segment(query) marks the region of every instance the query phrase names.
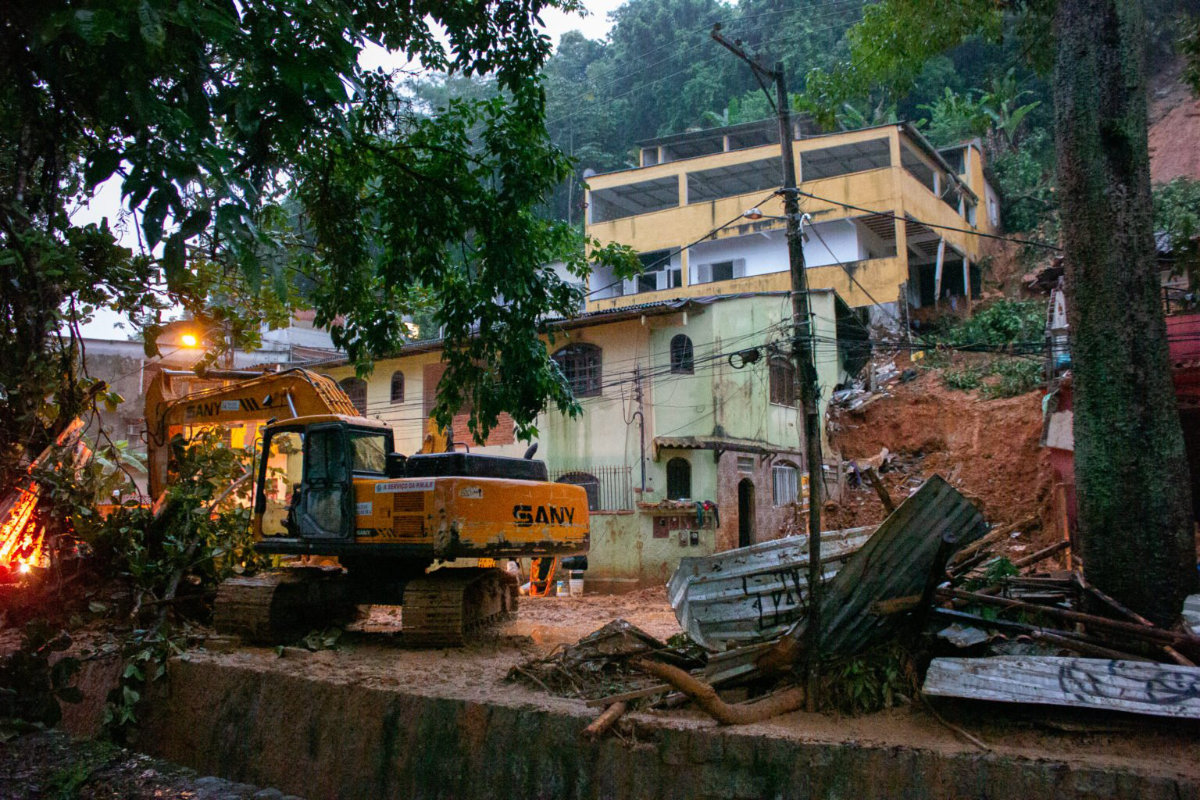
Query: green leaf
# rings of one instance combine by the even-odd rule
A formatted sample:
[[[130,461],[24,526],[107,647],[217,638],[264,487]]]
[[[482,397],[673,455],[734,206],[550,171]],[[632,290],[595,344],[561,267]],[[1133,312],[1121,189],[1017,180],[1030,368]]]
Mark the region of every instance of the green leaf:
[[[179,293],[183,291],[183,284],[186,278],[185,265],[185,241],[181,232],[176,232],[169,237],[164,247],[162,262],[165,277],[169,290]]]
[[[117,149],[105,148],[93,151],[86,165],[84,175],[85,183],[88,188],[92,189],[112,176],[119,166],[121,161],[121,154]]]

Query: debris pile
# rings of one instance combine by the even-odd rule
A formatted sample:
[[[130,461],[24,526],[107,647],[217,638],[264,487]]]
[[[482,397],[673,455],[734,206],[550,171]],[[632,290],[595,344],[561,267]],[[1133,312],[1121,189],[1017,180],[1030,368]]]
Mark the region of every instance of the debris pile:
[[[642,658],[652,658],[686,669],[702,667],[705,661],[704,650],[694,647],[671,647],[622,619],[616,619],[572,645],[559,646],[549,655],[512,668],[507,679],[536,686],[551,694],[593,700],[617,693],[624,695],[631,692],[641,698],[663,693],[665,687],[657,686],[657,692],[643,693],[650,685],[644,673],[632,667],[630,662]]]
[[[606,709],[586,732],[595,737],[612,728],[633,702],[662,709],[692,702],[720,724],[743,724],[801,708],[833,707],[842,688],[835,684],[851,665],[880,654],[904,652],[910,674],[904,694],[913,700],[938,697],[1080,707],[1200,719],[1200,636],[1190,628],[1160,628],[1086,581],[1080,573],[1058,569],[1053,560],[1063,556],[1068,542],[1055,542],[1013,562],[1007,556],[1013,525],[989,528],[977,506],[937,475],[904,500],[879,527],[826,533],[817,666],[821,675],[815,683],[797,683],[809,663],[807,537],[799,536],[707,557],[684,559],[668,587],[669,600],[683,628],[704,651],[667,646],[620,620],[570,646],[513,670],[509,677],[557,694],[582,698],[589,706]],[[928,706],[933,717],[981,748],[987,745]],[[1200,617],[1200,596],[1189,599],[1188,611]]]

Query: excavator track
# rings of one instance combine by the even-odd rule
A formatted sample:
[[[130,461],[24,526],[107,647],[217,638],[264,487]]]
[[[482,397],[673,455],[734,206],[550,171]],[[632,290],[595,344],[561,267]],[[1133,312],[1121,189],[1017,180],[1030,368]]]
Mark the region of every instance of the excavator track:
[[[248,576],[237,576],[220,583],[214,605],[214,626],[219,633],[239,636],[247,641],[266,644],[283,643],[299,639],[311,630],[344,623],[354,618],[355,608],[350,584],[341,571],[315,568],[294,568]]]
[[[404,641],[416,646],[443,647],[462,645],[470,635],[486,627],[512,617],[517,611],[518,585],[516,577],[502,570],[491,568],[449,568],[436,570],[409,582],[405,587],[402,617]]]

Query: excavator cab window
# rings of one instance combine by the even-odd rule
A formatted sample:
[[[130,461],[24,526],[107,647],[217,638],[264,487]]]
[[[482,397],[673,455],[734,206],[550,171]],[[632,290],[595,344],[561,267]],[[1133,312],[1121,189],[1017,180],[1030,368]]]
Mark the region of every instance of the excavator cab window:
[[[301,430],[275,429],[268,434],[263,449],[265,456],[261,469],[261,484],[256,504],[256,511],[262,515],[262,532],[264,536],[281,536],[298,535],[289,527],[294,525],[294,508],[303,483],[303,434]]]
[[[350,429],[349,434],[352,457],[352,468],[354,473],[375,476],[387,476],[387,455],[391,450],[391,437],[381,432]]]
[[[304,449],[304,481],[302,494],[299,499],[297,516],[300,535],[305,538],[347,538],[351,534],[354,517],[351,450],[345,424],[334,424],[310,426],[305,436]]]

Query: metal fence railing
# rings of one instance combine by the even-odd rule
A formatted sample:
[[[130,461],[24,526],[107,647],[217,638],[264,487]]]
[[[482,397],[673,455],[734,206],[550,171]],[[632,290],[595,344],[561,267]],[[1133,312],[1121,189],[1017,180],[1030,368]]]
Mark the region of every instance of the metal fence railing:
[[[628,466],[587,466],[583,467],[561,469],[552,471],[550,477],[552,481],[578,485],[584,488],[588,495],[589,511],[624,511],[633,509],[632,468]]]

